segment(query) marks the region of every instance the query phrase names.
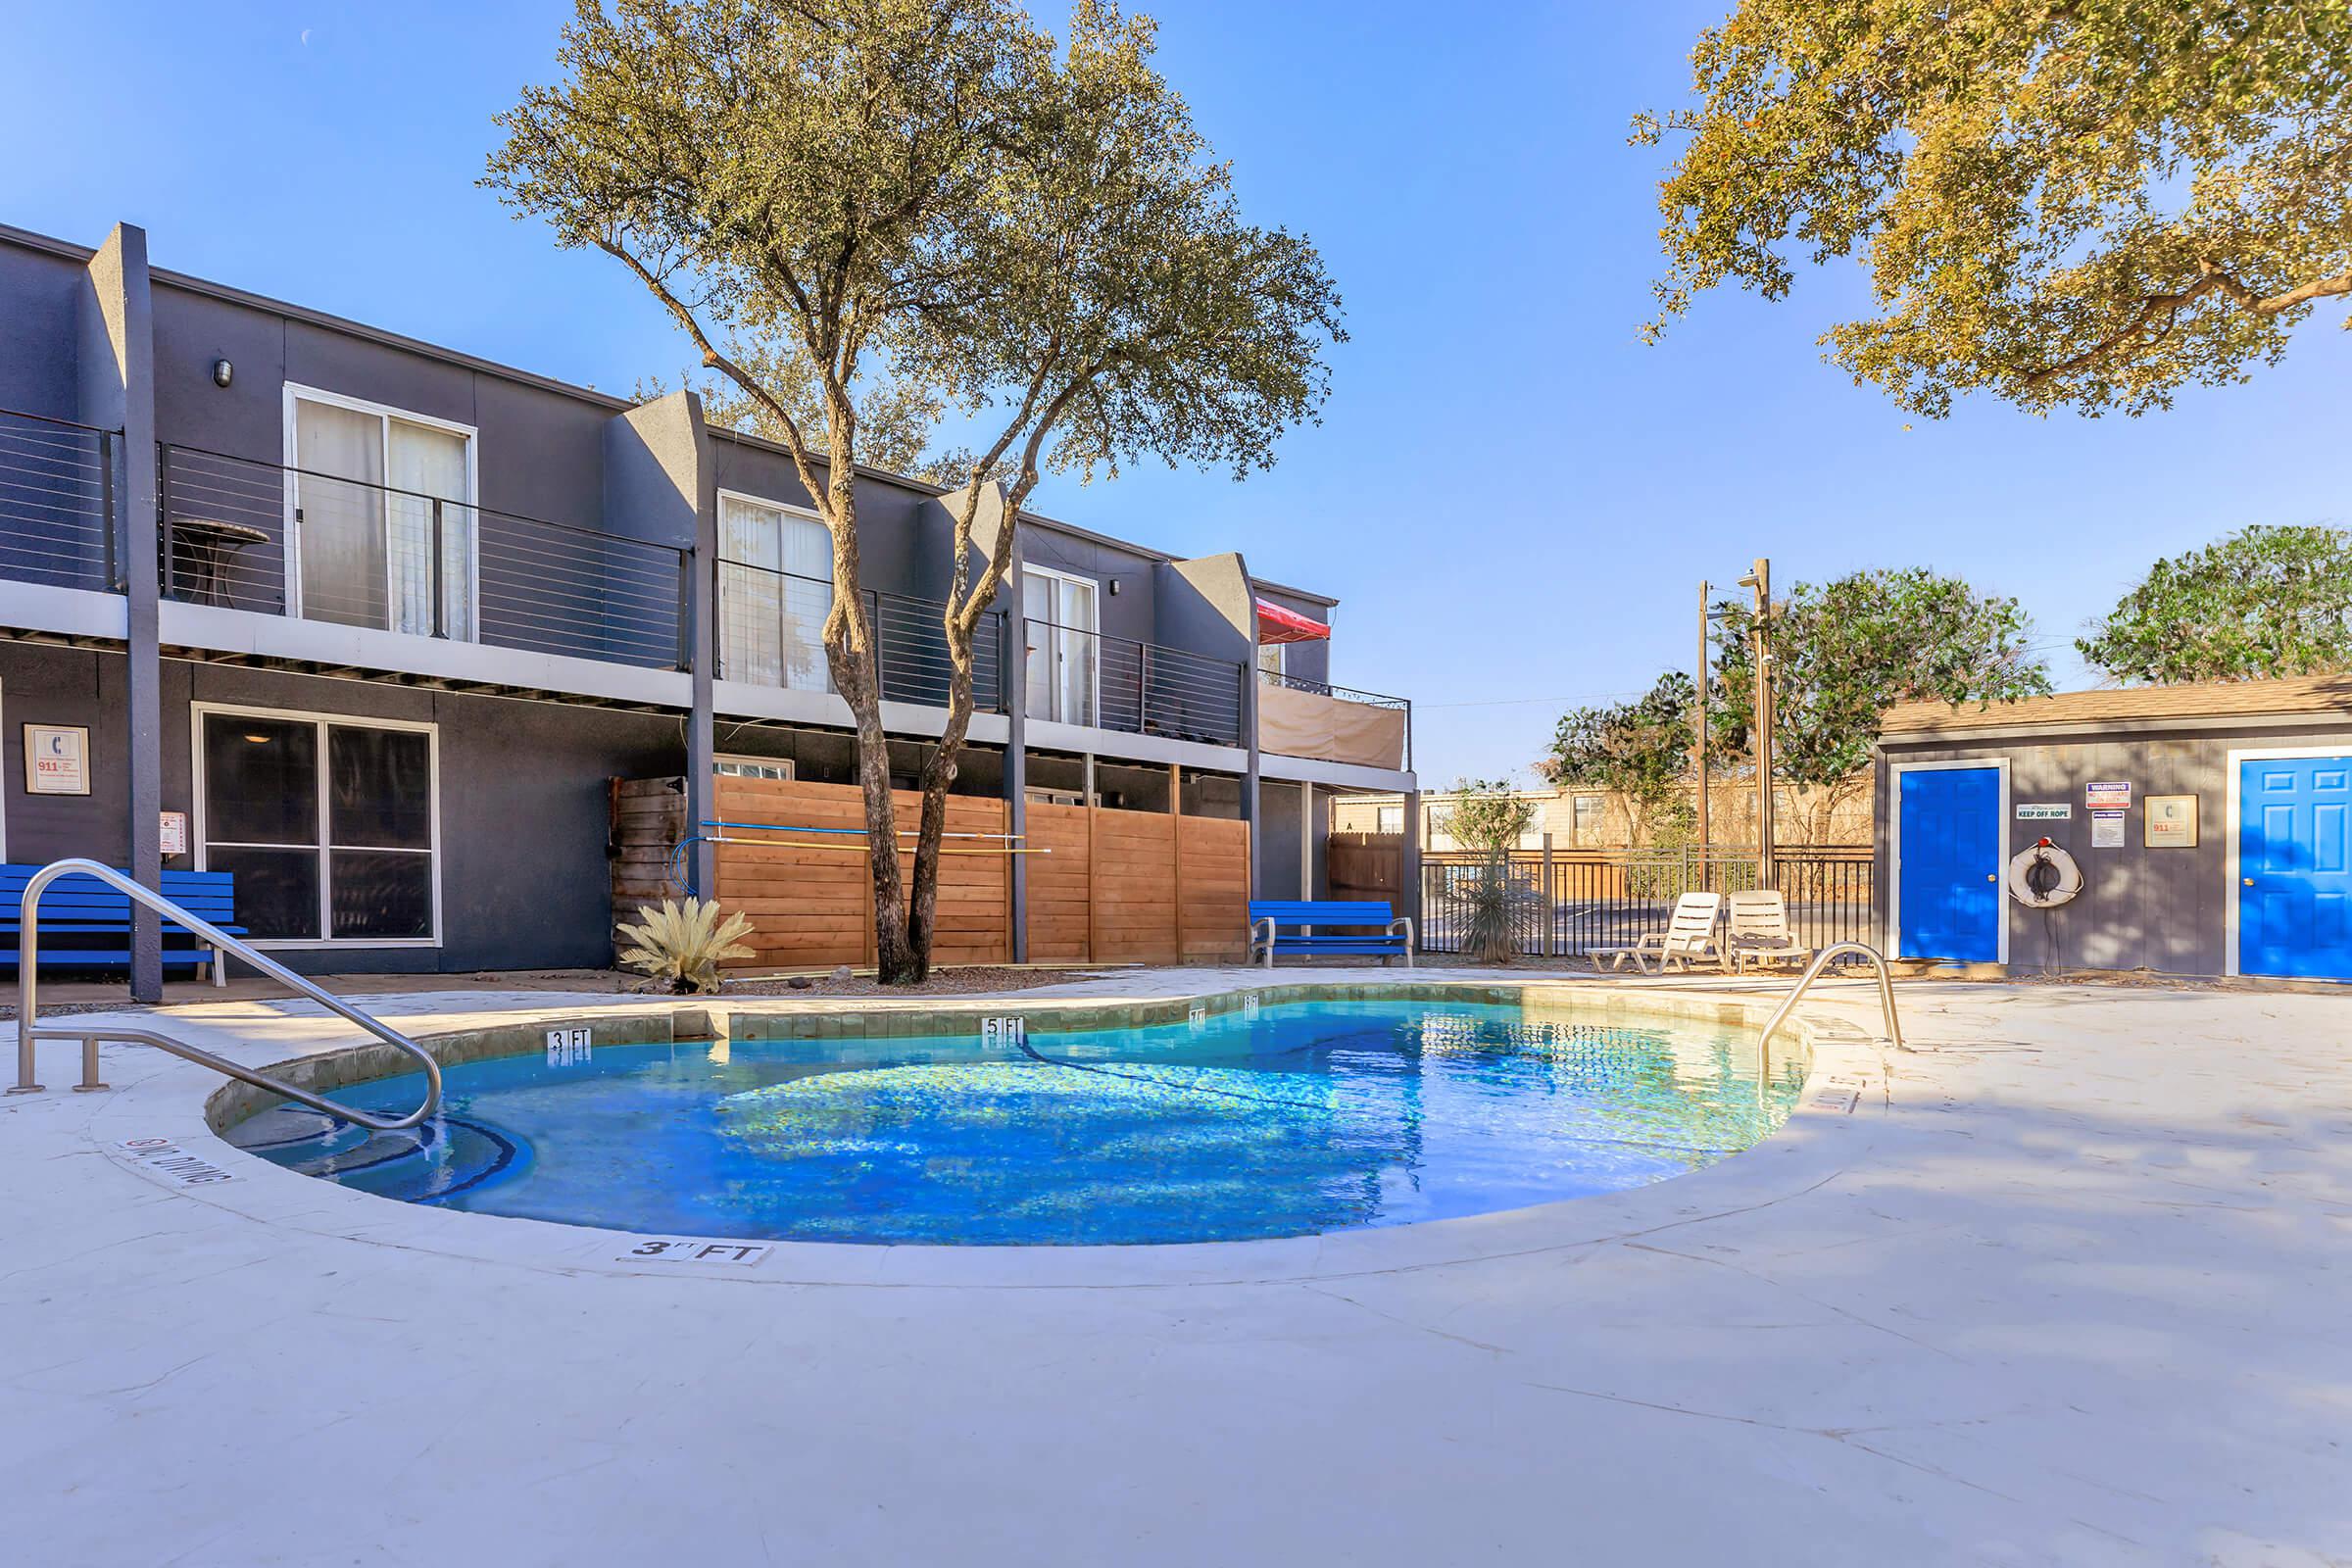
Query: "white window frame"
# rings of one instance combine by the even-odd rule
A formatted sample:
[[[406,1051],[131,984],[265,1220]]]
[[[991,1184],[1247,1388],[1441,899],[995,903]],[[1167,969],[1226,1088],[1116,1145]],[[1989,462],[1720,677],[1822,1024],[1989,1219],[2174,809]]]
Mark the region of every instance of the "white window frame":
[[[2232,749],[2227,752],[2224,874],[2225,943],[2225,975],[2241,975],[2240,946],[2241,820],[2241,792],[2243,763],[2250,761],[2340,757],[2352,767],[2352,746],[2339,744],[2330,746]]]
[[[479,430],[474,426],[287,380],[283,383],[281,408],[283,467],[290,474],[305,472],[298,467],[296,402],[305,400],[377,416],[382,420],[381,453],[386,489],[391,471],[390,421],[394,419],[463,437],[466,446],[466,505],[473,519],[468,552],[468,603],[472,609],[472,636],[466,640],[479,643],[483,616],[479,577],[481,513],[478,480]],[[299,527],[295,518],[300,491],[299,481],[283,485],[282,549],[286,618],[302,618]],[[389,607],[396,603],[397,591],[387,539],[386,562],[387,627],[390,631]]]
[[[1908,772],[1993,768],[1997,771],[1996,843],[1996,874],[2006,872],[2012,816],[2009,760],[2006,755],[1996,758],[1977,758],[1951,760],[1888,763],[1889,867],[1887,893],[1888,925],[1885,935],[1885,951],[1891,959],[1904,956],[1900,950],[1901,822],[1901,775]],[[1995,961],[2005,967],[2010,960],[2010,911],[2005,880],[1996,880],[1993,885],[1998,914]]]
[[[329,759],[324,728],[331,725],[425,734],[428,747],[429,847],[421,852],[429,857],[432,935],[424,938],[340,938],[328,935],[312,938],[246,939],[259,950],[319,950],[438,949],[444,945],[443,889],[443,841],[439,779],[438,723],[379,718],[342,713],[199,702],[191,704],[192,848],[196,870],[209,869],[208,792],[205,765],[205,724],[212,715],[315,723],[318,727],[317,803],[318,842],[313,846],[286,845],[268,848],[316,849],[319,855],[319,931],[331,933],[332,844],[328,843]]]
[[[731,501],[825,525],[821,514],[808,507],[728,487],[721,486],[716,491],[715,509],[723,509],[725,503]],[[725,600],[723,577],[714,582],[713,600],[718,617],[718,648],[721,658],[720,678],[743,680],[743,675],[726,671],[723,666],[724,631],[728,610]],[[741,565],[755,570],[773,569],[784,575],[780,568],[761,568],[755,564],[732,562],[714,554],[714,566]],[[813,690],[829,694],[835,692],[829,664],[825,666],[822,684]],[[780,679],[774,690],[808,690]],[[825,580],[828,589],[838,599],[838,588],[829,575]],[[782,542],[779,538],[779,556]]]
[[[1066,631],[1095,637],[1095,656],[1092,662],[1092,689],[1089,695],[1090,717],[1082,727],[1100,727],[1102,711],[1102,692],[1103,638],[1102,626],[1105,589],[1102,581],[1078,572],[1023,563],[1018,569],[1027,576],[1043,577],[1058,583],[1082,584],[1090,588],[1096,625],[1083,631],[1062,626],[1055,618],[1035,616],[1026,601],[1026,580],[1023,585],[1022,620],[1042,620],[1056,636]],[[1027,701],[1027,644],[1024,624],[1022,693],[1024,707]],[[1057,718],[1045,717],[1044,721],[1070,724],[1078,722],[1065,716]],[[1058,603],[1053,608],[1058,613]]]
[[[718,776],[739,776],[765,777],[764,774],[750,775],[726,773],[729,766],[753,766],[764,769],[781,769],[780,774],[775,781],[795,781],[797,777],[797,766],[794,759],[757,757],[740,754],[718,754],[714,756],[714,773]]]

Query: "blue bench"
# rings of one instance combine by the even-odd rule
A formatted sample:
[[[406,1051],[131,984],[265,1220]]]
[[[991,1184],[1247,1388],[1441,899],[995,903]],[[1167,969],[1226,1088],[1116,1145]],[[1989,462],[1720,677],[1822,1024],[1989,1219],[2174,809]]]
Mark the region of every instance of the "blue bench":
[[[1385,902],[1285,901],[1251,901],[1249,906],[1251,939],[1249,956],[1253,963],[1261,951],[1269,970],[1278,952],[1307,955],[1373,955],[1388,958],[1404,957],[1409,965],[1414,945],[1412,920],[1394,916],[1391,906]],[[1330,927],[1354,928],[1347,933],[1327,933]]]
[[[40,946],[38,960],[44,972],[65,969],[128,969],[132,905],[127,896],[86,875],[70,874],[53,881],[43,892],[39,908]],[[161,878],[163,896],[229,935],[244,936],[244,928],[234,923],[233,872],[166,870]],[[13,971],[19,963],[24,892],[40,865],[0,864],[0,967]],[[187,928],[166,916],[162,923],[164,967],[208,970],[216,984],[225,984],[219,955]]]

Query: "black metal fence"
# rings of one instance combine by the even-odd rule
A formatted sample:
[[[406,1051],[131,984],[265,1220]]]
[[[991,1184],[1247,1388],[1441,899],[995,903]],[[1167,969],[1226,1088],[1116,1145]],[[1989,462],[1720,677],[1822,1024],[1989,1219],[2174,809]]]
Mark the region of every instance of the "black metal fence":
[[[1689,892],[1735,893],[1759,886],[1754,850],[1693,848],[1680,851],[1588,851],[1515,852],[1503,862],[1506,890],[1501,901],[1519,954],[1531,956],[1579,956],[1594,949],[1635,945],[1646,932],[1664,930],[1676,899]],[[1872,941],[1873,859],[1868,846],[1778,848],[1773,882],[1786,898],[1790,933],[1799,946],[1818,949],[1839,941]],[[1420,946],[1432,953],[1462,953],[1468,945],[1475,889],[1492,873],[1481,856],[1448,853],[1423,856]]]
[[[120,434],[60,419],[0,409],[0,578],[33,584],[105,592],[121,590],[114,514]]]
[[[178,446],[164,446],[158,454],[164,593],[181,601],[656,668],[683,668],[688,550],[475,506],[442,497]]]

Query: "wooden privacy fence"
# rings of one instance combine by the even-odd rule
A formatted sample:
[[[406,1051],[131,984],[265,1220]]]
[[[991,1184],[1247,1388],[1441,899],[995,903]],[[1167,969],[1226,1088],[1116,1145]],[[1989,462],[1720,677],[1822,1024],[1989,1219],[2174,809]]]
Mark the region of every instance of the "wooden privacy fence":
[[[1034,961],[1227,962],[1247,956],[1249,825],[1238,820],[1030,803],[1023,848],[1051,852],[1026,855],[1028,956]],[[752,918],[754,958],[729,965],[744,970],[873,963],[871,882],[859,836],[720,829],[717,850],[717,900]],[[1013,856],[1001,853],[1003,840],[950,840],[943,858],[933,960],[944,964],[1011,962]],[[677,893],[670,851],[687,833],[680,780],[617,781],[613,787],[614,909],[622,917],[644,900]],[[717,780],[717,815],[726,822],[811,828],[862,828],[862,799],[856,787],[726,776]],[[1007,803],[985,797],[949,797],[949,833],[1003,834],[1009,830]],[[911,831],[919,818],[919,795],[895,792],[897,821]]]

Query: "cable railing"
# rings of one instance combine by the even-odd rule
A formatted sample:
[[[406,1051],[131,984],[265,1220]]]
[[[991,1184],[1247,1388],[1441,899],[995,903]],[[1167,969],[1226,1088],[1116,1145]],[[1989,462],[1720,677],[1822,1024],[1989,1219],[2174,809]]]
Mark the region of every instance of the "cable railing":
[[[429,493],[176,446],[159,450],[160,541],[166,597],[186,602],[658,669],[685,668],[689,550],[482,507]]]
[[[822,642],[823,624],[834,603],[831,581],[723,558],[717,564],[719,678],[790,690],[828,692],[834,689]],[[861,594],[875,632],[879,694],[885,701],[947,707],[954,668],[940,602],[867,589]],[[989,612],[976,629],[973,648],[973,703],[976,711],[1003,711],[1004,614]]]
[[[114,517],[121,434],[67,420],[0,408],[0,578],[37,585],[119,593],[122,587]]]
[[[1237,662],[1030,618],[1025,624],[1026,695],[1028,717],[1227,746],[1242,745],[1245,666]]]
[[[442,1088],[438,1062],[414,1040],[114,868],[83,858],[67,858],[47,864],[28,879],[22,895],[19,945],[18,1079],[8,1093],[20,1095],[43,1092],[36,1073],[35,1047],[41,1039],[71,1039],[80,1041],[82,1078],[76,1090],[93,1093],[109,1087],[99,1077],[98,1047],[102,1040],[148,1045],[327,1114],[383,1133],[416,1126],[438,1112]],[[38,930],[40,899],[50,884],[67,875],[88,876],[190,932],[220,953],[228,953],[416,1060],[425,1079],[426,1093],[417,1109],[398,1117],[381,1117],[355,1109],[156,1031],[98,1020],[44,1029],[38,1023]]]

